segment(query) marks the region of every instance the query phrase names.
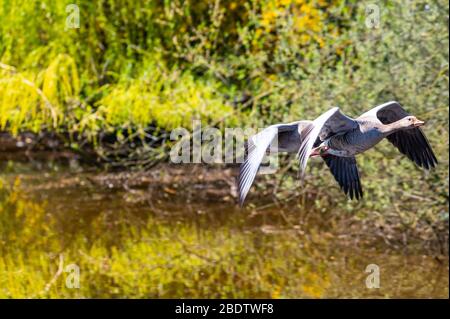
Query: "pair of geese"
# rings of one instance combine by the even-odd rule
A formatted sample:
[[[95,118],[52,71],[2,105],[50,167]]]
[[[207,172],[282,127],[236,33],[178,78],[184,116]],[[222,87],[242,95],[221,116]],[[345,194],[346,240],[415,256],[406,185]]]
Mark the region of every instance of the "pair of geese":
[[[276,149],[270,151],[280,152],[297,153],[299,159],[301,174],[304,173],[309,157],[319,156],[323,159],[341,188],[351,199],[355,198],[359,200],[363,195],[357,164],[355,156],[373,147],[383,139],[386,138],[405,155],[419,166],[428,169],[435,167],[437,160],[429,143],[420,127],[425,123],[410,115],[398,102],[392,101],[375,107],[357,118],[353,119],[343,114],[338,107],[332,108],[313,121],[304,120],[285,124],[277,124],[270,126],[249,139],[246,147],[247,155],[245,160],[241,165],[238,180],[239,202],[242,206],[257,173],[264,156],[276,137],[278,141]]]

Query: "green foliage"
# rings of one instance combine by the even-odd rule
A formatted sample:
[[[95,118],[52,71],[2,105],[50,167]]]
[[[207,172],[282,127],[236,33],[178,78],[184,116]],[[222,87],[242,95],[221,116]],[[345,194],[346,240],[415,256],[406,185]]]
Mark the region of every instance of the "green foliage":
[[[71,11],[66,12],[66,5],[71,2],[35,1],[2,1],[0,8],[1,27],[0,32],[0,107],[0,128],[15,133],[28,130],[37,131],[46,129],[72,133],[79,133],[92,141],[100,131],[119,132],[124,129],[138,130],[154,124],[162,130],[168,130],[181,125],[189,127],[193,117],[209,122],[220,122],[231,114],[231,106],[221,97],[218,81],[211,77],[197,79],[191,71],[182,68],[168,67],[161,56],[166,54],[161,46],[174,47],[176,43],[175,34],[179,34],[179,28],[186,28],[192,20],[208,19],[211,8],[207,4],[201,9],[191,11],[189,3],[181,12],[181,3],[161,1],[147,2],[112,1],[86,2],[80,4],[80,28],[68,29],[65,22]],[[23,29],[30,31],[24,36]],[[164,42],[170,38],[170,45]]]
[[[14,135],[21,131],[28,130],[37,131],[47,126],[54,129],[59,125],[65,122],[67,116],[71,111],[70,107],[73,103],[73,100],[78,98],[80,90],[80,84],[77,69],[74,60],[69,56],[65,54],[58,54],[47,68],[37,73],[28,72],[20,73],[14,68],[6,65],[0,65],[0,74],[2,77],[0,83],[0,116],[1,130],[9,129]]]
[[[136,79],[115,85],[104,97],[97,102],[99,116],[103,116],[105,124],[115,127],[127,127],[138,126],[144,129],[149,123],[153,123],[158,127],[169,129],[180,127],[191,128],[191,121],[196,118],[201,119],[206,123],[211,120],[218,120],[231,114],[233,110],[230,105],[225,104],[223,100],[216,95],[219,86],[213,81],[196,81],[192,74],[187,73],[179,74],[179,72],[168,72],[155,66],[146,66],[144,74]]]
[[[125,133],[141,132],[150,126],[156,126],[155,136],[180,125],[189,127],[192,117],[198,117],[206,124],[222,127],[235,125],[259,127],[280,122],[314,118],[332,106],[339,105],[349,116],[355,116],[375,105],[396,99],[408,110],[427,122],[425,131],[440,163],[437,169],[429,172],[418,169],[386,141],[358,159],[366,196],[361,203],[346,203],[329,173],[319,164],[311,163],[311,178],[301,190],[290,176],[281,185],[289,195],[298,195],[300,202],[315,201],[316,207],[325,211],[329,207],[353,213],[381,227],[423,227],[430,233],[445,234],[448,230],[448,53],[448,2],[440,0],[430,2],[410,1],[407,5],[391,1],[380,1],[380,28],[366,27],[366,8],[370,1],[333,1],[255,0],[243,2],[233,1],[80,1],[80,29],[67,29],[65,24],[68,14],[65,10],[69,1],[37,1],[3,0],[0,7],[0,129],[13,132],[49,130],[74,134],[78,139],[91,141],[102,155],[109,151],[102,147],[99,136],[104,133],[112,134],[119,141]],[[126,156],[131,156],[128,149],[120,150]],[[139,156],[148,157],[150,153],[142,151]],[[144,140],[142,149],[149,149]]]
[[[258,105],[269,123],[294,120],[300,118],[314,118],[324,110],[324,106],[338,105],[350,116],[355,116],[376,105],[391,100],[397,100],[410,112],[427,121],[425,131],[440,163],[436,170],[426,172],[418,168],[388,142],[384,141],[374,149],[359,157],[358,161],[366,196],[363,202],[351,204],[341,201],[342,197],[330,173],[323,171],[324,166],[313,166],[311,174],[314,178],[309,187],[321,190],[317,205],[323,206],[322,201],[329,201],[333,206],[357,214],[361,217],[375,219],[380,227],[387,227],[386,220],[396,220],[403,227],[417,227],[417,224],[434,225],[443,233],[447,232],[448,189],[448,38],[442,28],[446,23],[446,4],[437,2],[426,12],[423,4],[413,3],[407,7],[388,2],[381,10],[381,25],[379,29],[367,29],[364,23],[364,15],[360,11],[357,20],[350,22],[349,31],[341,36],[336,43],[349,43],[346,51],[332,68],[326,59],[334,48],[312,49],[304,64],[292,64],[293,59],[301,52],[301,48],[287,46],[274,61],[290,69],[277,80],[263,83],[264,91],[275,91]],[[362,2],[358,10],[365,10]]]

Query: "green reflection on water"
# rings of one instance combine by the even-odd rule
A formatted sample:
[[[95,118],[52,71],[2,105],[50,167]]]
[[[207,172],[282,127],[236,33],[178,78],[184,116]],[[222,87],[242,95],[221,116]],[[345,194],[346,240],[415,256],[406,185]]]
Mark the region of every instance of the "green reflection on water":
[[[433,257],[350,245],[343,243],[327,229],[314,220],[300,228],[287,224],[273,208],[256,217],[227,203],[199,203],[149,197],[146,190],[123,190],[95,187],[77,173],[52,170],[46,173],[25,169],[19,174],[15,171],[4,174],[0,192],[0,298],[32,297],[73,298],[95,297],[158,298],[199,297],[257,298],[398,297],[448,297],[448,257],[437,260]],[[367,264],[377,264],[380,269],[380,289],[367,289],[365,282],[368,275],[365,271]],[[70,289],[65,285],[70,273],[64,271],[69,264],[76,264],[80,270],[80,287]]]

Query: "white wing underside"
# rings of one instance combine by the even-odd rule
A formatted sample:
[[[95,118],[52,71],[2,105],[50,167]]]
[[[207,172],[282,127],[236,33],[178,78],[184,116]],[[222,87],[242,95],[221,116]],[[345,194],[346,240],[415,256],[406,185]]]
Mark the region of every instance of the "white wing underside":
[[[241,166],[240,170],[238,187],[239,189],[239,198],[241,205],[245,199],[257,173],[266,151],[272,143],[277,134],[284,131],[292,131],[301,130],[305,125],[309,125],[312,121],[299,121],[287,124],[279,124],[273,125],[256,134],[249,139],[247,149],[248,154],[246,159]]]

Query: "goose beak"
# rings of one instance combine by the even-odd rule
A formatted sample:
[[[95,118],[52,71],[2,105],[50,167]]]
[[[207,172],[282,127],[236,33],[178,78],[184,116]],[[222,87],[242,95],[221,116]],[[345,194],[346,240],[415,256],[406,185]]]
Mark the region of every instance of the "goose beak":
[[[414,123],[414,127],[419,127],[425,124],[425,122],[417,119]]]

